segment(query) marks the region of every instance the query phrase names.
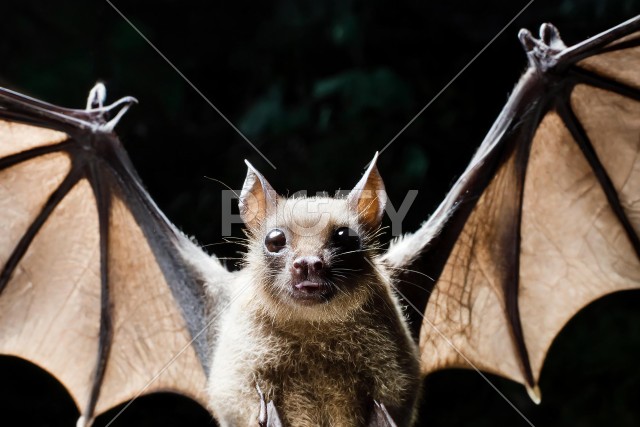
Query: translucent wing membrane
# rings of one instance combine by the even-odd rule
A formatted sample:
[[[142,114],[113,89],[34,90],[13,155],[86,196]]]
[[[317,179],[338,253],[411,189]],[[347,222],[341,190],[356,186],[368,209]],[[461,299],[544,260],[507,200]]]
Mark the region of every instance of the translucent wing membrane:
[[[229,274],[214,258],[210,258],[166,220],[145,191],[115,135],[102,130],[109,107],[86,110],[65,110],[0,89],[0,227],[5,238],[0,241],[0,352],[25,358],[47,369],[66,386],[81,410],[83,423],[90,423],[96,414],[145,392],[172,391],[187,395],[203,404],[207,367],[206,342],[205,281],[220,281]]]
[[[640,73],[640,19],[636,18],[571,48],[566,48],[553,27],[544,25],[540,40],[534,40],[526,32],[522,37],[531,63],[474,159],[439,209],[419,231],[396,242],[382,259],[394,270],[401,292],[404,282],[419,284],[428,291],[413,301],[425,317],[418,320],[423,373],[449,367],[473,367],[508,377],[535,388],[547,351],[558,332],[584,306],[608,293],[640,287]]]

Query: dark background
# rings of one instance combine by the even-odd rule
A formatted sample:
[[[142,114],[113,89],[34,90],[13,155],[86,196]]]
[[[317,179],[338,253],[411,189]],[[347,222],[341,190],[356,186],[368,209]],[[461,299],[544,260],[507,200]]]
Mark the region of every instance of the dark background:
[[[0,39],[0,84],[61,105],[83,108],[88,90],[99,79],[106,83],[111,101],[129,94],[140,99],[118,126],[118,132],[150,193],[172,221],[204,244],[220,243],[220,183],[205,179],[207,175],[238,189],[247,173],[242,159],[249,159],[280,193],[352,188],[375,151],[381,149],[527,3],[491,1],[302,1],[282,0],[271,2],[115,1],[115,5],[278,167],[274,170],[103,0],[79,2],[23,1],[3,5]],[[568,45],[638,14],[640,1],[536,1],[383,153],[378,163],[392,202],[398,207],[408,189],[419,189],[419,195],[403,225],[411,232],[429,215],[459,175],[506,100],[526,62],[515,34],[523,26],[536,33],[541,22],[555,22]],[[640,294],[630,292],[605,298],[582,311],[562,332],[550,351],[541,376],[543,403],[538,407],[530,403],[522,387],[489,374],[490,379],[537,426],[640,426],[640,371],[636,362],[640,356]],[[525,421],[474,371],[451,371],[434,374],[426,380],[420,426],[526,426]],[[0,426],[73,426],[78,412],[63,388],[51,377],[22,361],[0,357]],[[208,414],[194,404],[169,394],[139,399],[113,426],[207,425]],[[242,248],[229,243],[209,248],[220,256],[235,257]],[[114,413],[101,417],[98,424],[105,425]]]

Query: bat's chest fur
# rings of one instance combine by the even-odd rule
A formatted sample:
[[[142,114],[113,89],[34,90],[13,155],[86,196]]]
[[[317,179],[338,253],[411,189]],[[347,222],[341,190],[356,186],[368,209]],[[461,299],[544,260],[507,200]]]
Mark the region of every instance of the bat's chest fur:
[[[284,424],[288,426],[352,426],[365,425],[372,409],[374,399],[385,404],[402,426],[407,424],[412,417],[419,386],[419,377],[415,348],[404,332],[404,327],[399,318],[388,317],[383,321],[369,317],[338,324],[308,325],[306,330],[298,329],[301,325],[285,328],[253,318],[238,309],[232,325],[223,329],[213,360],[209,391],[214,413],[222,425],[256,426],[260,401],[255,386],[259,385],[267,399],[274,402]],[[231,319],[235,310],[231,310],[227,319]]]

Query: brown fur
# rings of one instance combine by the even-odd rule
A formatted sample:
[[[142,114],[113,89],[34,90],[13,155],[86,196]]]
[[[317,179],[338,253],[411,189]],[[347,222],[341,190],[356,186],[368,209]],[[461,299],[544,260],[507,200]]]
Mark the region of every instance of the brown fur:
[[[387,272],[375,260],[375,238],[361,225],[358,213],[350,209],[346,199],[278,199],[270,213],[253,224],[245,267],[234,285],[236,293],[221,323],[219,340],[214,350],[209,387],[212,410],[222,426],[257,426],[259,403],[256,385],[265,393],[268,402],[272,399],[285,426],[362,426],[367,423],[375,400],[384,404],[399,425],[409,425],[413,418],[419,387],[418,354],[390,285]],[[339,292],[325,301],[306,306],[291,298],[288,291],[291,287],[291,264],[297,256],[318,255],[331,267],[341,255],[332,250],[329,241],[335,228],[349,226],[360,233],[363,243],[358,268],[347,268],[332,279]],[[266,253],[263,242],[267,232],[276,227],[287,232],[288,249],[276,255]]]

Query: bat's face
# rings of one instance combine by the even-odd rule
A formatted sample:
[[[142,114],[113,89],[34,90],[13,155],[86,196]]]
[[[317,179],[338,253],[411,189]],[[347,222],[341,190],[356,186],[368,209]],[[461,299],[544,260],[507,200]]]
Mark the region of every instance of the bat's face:
[[[253,275],[257,290],[262,293],[272,312],[281,312],[286,319],[293,317],[306,320],[338,320],[350,315],[353,310],[363,306],[375,287],[384,286],[379,269],[375,267],[376,233],[379,229],[386,195],[382,181],[377,171],[374,160],[361,180],[346,198],[314,197],[279,198],[263,176],[250,166],[240,198],[240,209],[242,217],[250,232],[251,241],[246,263]]]
[[[255,251],[260,258],[259,264],[264,266],[261,285],[269,296],[277,302],[293,308],[293,312],[314,316],[322,312],[345,312],[361,305],[366,298],[369,282],[375,280],[376,275],[372,260],[372,253],[374,249],[372,235],[358,222],[356,214],[349,207],[346,199],[319,198],[278,199],[274,214],[267,218],[259,235],[255,236]]]

